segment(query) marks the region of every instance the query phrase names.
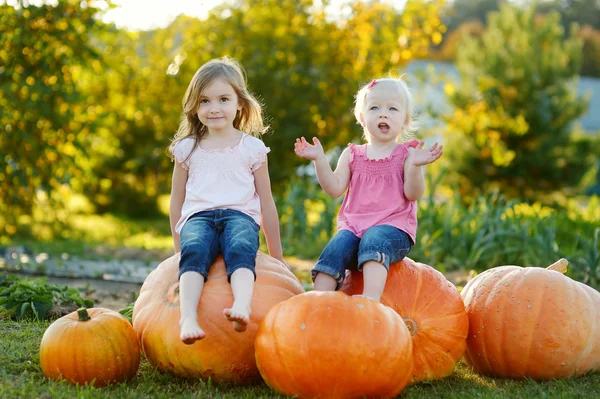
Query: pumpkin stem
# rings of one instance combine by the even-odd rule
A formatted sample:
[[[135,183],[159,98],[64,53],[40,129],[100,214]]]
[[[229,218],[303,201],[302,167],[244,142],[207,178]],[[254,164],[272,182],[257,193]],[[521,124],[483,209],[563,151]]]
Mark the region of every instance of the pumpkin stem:
[[[91,319],[88,313],[86,308],[82,307],[77,310],[79,318],[79,321],[87,321]]]
[[[564,258],[562,258],[557,261],[551,265],[545,269],[557,271],[563,274],[567,271],[568,260]]]
[[[403,318],[403,320],[405,323],[405,324],[411,335],[412,336],[414,336],[416,333],[417,335],[418,328],[417,324],[413,319],[409,318]]]

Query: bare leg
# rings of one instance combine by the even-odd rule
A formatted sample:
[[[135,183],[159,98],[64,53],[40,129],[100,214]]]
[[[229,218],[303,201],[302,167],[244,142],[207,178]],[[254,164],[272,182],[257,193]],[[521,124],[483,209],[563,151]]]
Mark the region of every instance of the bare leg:
[[[180,339],[186,344],[191,345],[197,340],[203,339],[206,335],[200,327],[198,323],[198,305],[201,295],[204,283],[204,277],[200,274],[196,272],[186,272],[181,275],[179,288],[180,292]]]
[[[332,276],[325,273],[319,272],[315,278],[314,287],[314,291],[335,291],[338,283]]]
[[[380,263],[373,261],[368,261],[363,264],[363,274],[364,284],[362,296],[372,299],[379,302],[384,289],[387,277],[387,269]]]
[[[231,276],[231,285],[234,298],[233,307],[224,309],[223,313],[228,320],[232,321],[234,329],[239,332],[246,331],[251,312],[251,302],[253,293],[254,281],[254,275],[252,271],[246,268],[241,268],[236,270],[235,270]]]

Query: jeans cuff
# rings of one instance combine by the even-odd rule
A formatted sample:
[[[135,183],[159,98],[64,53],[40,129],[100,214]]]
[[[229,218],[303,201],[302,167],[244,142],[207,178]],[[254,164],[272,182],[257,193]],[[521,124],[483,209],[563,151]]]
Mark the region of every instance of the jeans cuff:
[[[188,268],[180,269],[179,272],[178,279],[180,279],[183,274],[187,272],[194,272],[199,274],[203,276],[204,277],[204,281],[205,283],[208,279],[208,274],[205,274],[199,271],[199,269],[191,267],[186,267]]]
[[[362,249],[358,259],[358,265],[357,269],[362,272],[362,265],[368,261],[374,261],[381,264],[389,271],[390,264],[391,260],[389,256],[383,252],[379,251],[375,246],[370,248]]]
[[[338,286],[343,282],[345,275],[345,270],[340,271],[335,268],[322,263],[317,263],[311,271],[312,280],[314,281],[318,273],[323,273],[331,276],[338,282]]]
[[[231,276],[236,270],[241,269],[248,269],[253,273],[254,277],[254,281],[256,281],[256,276],[255,267],[251,265],[247,264],[240,264],[233,267],[229,270],[227,270],[227,279],[230,284],[231,280]]]

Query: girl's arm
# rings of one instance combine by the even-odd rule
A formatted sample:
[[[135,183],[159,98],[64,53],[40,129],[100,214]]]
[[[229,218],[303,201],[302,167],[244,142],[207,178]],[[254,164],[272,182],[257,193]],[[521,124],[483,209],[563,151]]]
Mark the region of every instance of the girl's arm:
[[[272,194],[267,159],[261,166],[261,167],[254,172],[255,184],[256,191],[260,199],[261,209],[261,222],[266,240],[269,255],[287,265],[283,258],[278,214]]]
[[[298,156],[308,159],[314,160],[317,178],[321,186],[326,193],[335,199],[340,196],[346,191],[350,178],[350,171],[349,167],[350,155],[350,149],[346,148],[340,157],[335,171],[332,170],[322,148],[321,144],[317,138],[313,138],[314,145],[309,144],[304,137],[296,140],[295,151]]]
[[[407,199],[411,201],[415,201],[419,199],[424,192],[425,186],[423,170],[423,166],[417,166],[412,163],[408,158],[405,160],[404,171],[404,194]]]
[[[174,244],[175,253],[180,252],[180,238],[179,233],[175,232],[175,227],[181,216],[183,203],[184,203],[186,192],[186,184],[188,177],[188,171],[182,167],[179,162],[175,161],[175,165],[173,173],[170,203],[170,223]]]
[[[404,194],[407,199],[411,201],[416,201],[423,195],[425,187],[423,168],[423,166],[434,162],[442,156],[444,147],[435,143],[428,149],[423,149],[424,142],[420,142],[416,148],[409,147],[408,149],[409,153],[404,162]]]

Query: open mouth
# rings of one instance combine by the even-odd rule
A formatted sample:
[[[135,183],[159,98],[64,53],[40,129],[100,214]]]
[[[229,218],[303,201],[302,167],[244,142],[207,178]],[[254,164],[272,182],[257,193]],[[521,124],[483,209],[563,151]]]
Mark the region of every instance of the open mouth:
[[[378,124],[378,127],[381,132],[385,133],[389,132],[390,128],[388,124],[383,122]]]

